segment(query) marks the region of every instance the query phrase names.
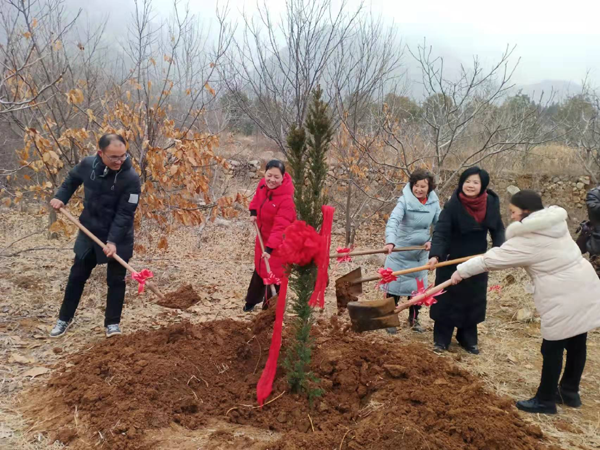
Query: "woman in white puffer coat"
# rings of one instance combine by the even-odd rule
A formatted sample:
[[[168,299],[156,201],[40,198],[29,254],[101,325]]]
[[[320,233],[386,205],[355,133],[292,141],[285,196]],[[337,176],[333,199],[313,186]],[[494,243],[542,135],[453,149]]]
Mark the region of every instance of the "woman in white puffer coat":
[[[584,259],[579,248],[570,235],[567,224],[567,212],[562,208],[554,206],[544,209],[541,197],[533,191],[523,190],[512,197],[510,206],[512,223],[506,230],[506,241],[502,246],[491,249],[485,255],[474,258],[458,266],[452,278],[455,285],[462,280],[485,272],[523,266],[533,281],[535,306],[541,317],[543,367],[540,385],[535,397],[516,403],[517,408],[526,412],[552,414],[556,413],[556,403],[574,407],[580,407],[579,385],[586,361],[586,350],[587,332],[600,327],[600,280],[590,263]],[[565,369],[559,384],[563,361],[564,349],[567,353]]]

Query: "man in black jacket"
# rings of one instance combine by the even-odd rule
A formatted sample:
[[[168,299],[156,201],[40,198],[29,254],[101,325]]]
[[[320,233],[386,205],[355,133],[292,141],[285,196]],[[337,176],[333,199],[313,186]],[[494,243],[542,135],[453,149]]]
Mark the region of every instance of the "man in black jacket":
[[[97,264],[107,263],[107,279],[108,289],[105,319],[106,337],[122,334],[119,326],[124,301],[126,269],[111,257],[117,253],[127,262],[132,256],[134,236],[133,228],[135,212],[139,201],[140,190],[140,180],[127,153],[126,142],[122,136],[115,134],[106,134],[100,138],[98,145],[99,149],[97,155],[85,158],[72,169],[50,203],[57,211],[66,204],[80,185],[84,184],[84,208],[79,221],[102,241],[108,244],[104,250],[80,231],[74,244],[75,259],[71,271],[56,326],[51,330],[50,337],[63,336],[71,324],[86,282]]]

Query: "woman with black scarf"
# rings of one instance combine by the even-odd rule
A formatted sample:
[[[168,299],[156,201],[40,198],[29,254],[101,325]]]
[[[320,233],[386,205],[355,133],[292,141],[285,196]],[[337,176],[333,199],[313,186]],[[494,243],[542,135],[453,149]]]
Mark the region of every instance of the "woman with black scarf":
[[[430,267],[439,262],[485,253],[488,249],[487,236],[490,232],[494,248],[502,245],[505,239],[504,234],[505,229],[501,217],[499,196],[488,188],[490,178],[488,173],[478,167],[468,169],[461,174],[458,187],[451,198],[445,205],[434,231],[430,253]],[[437,303],[430,308],[430,316],[434,321],[434,351],[439,353],[448,350],[455,327],[457,342],[470,354],[479,354],[477,331],[477,325],[485,320],[487,301],[487,289],[488,279],[487,272],[473,277],[460,284],[448,288],[447,292],[437,297]],[[436,285],[449,280],[456,269],[456,264],[436,269]]]

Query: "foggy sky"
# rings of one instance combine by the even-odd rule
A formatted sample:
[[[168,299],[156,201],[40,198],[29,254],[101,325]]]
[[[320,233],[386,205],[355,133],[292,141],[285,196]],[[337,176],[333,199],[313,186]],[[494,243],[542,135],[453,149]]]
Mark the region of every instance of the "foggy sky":
[[[403,41],[412,47],[427,37],[427,43],[434,45],[434,50],[445,57],[469,64],[475,54],[484,62],[492,63],[497,60],[508,45],[517,45],[514,61],[521,56],[521,61],[513,79],[517,84],[532,84],[547,80],[563,80],[580,84],[589,71],[593,86],[600,84],[600,28],[596,23],[600,14],[600,3],[587,0],[571,0],[567,3],[553,0],[505,0],[494,2],[467,0],[412,0],[403,2],[391,0],[372,0],[365,5],[376,15],[381,15],[396,26]],[[82,7],[88,20],[94,21],[103,16],[111,16],[107,32],[117,34],[121,33],[133,10],[134,0],[67,0],[71,7]],[[215,10],[218,3],[214,0],[191,0],[190,8],[200,16],[207,25],[214,24]],[[238,20],[242,10],[253,11],[256,5],[254,1],[229,0],[230,20]],[[160,17],[167,17],[172,9],[173,0],[153,0],[154,9]],[[285,7],[282,0],[269,0],[269,9],[273,14],[281,13]],[[349,7],[354,8],[360,3],[356,0],[349,0]]]

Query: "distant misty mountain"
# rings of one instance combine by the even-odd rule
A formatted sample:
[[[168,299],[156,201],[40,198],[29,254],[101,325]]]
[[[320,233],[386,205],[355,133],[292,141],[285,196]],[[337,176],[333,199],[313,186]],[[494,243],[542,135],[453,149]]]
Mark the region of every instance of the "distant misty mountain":
[[[533,101],[547,103],[550,99],[552,103],[559,103],[571,96],[581,93],[582,89],[581,84],[566,80],[556,80],[548,79],[536,83],[528,84],[517,84],[507,92],[505,97],[521,94],[528,95]],[[418,102],[422,102],[427,96],[427,91],[423,85],[421,70],[419,63],[406,51],[403,59],[404,93]],[[444,64],[444,77],[451,80],[459,78],[462,64],[468,69],[472,64],[472,60],[463,60],[451,49],[434,42],[433,55],[443,58]],[[411,50],[416,51],[416,45],[412,43]],[[484,68],[490,65],[484,64]]]
[[[527,95],[536,102],[540,102],[540,97],[542,97],[542,103],[546,103],[552,95],[552,102],[560,103],[569,97],[581,93],[582,87],[580,84],[565,80],[545,80],[537,83],[524,85],[517,85],[510,91],[510,95],[522,94]]]

